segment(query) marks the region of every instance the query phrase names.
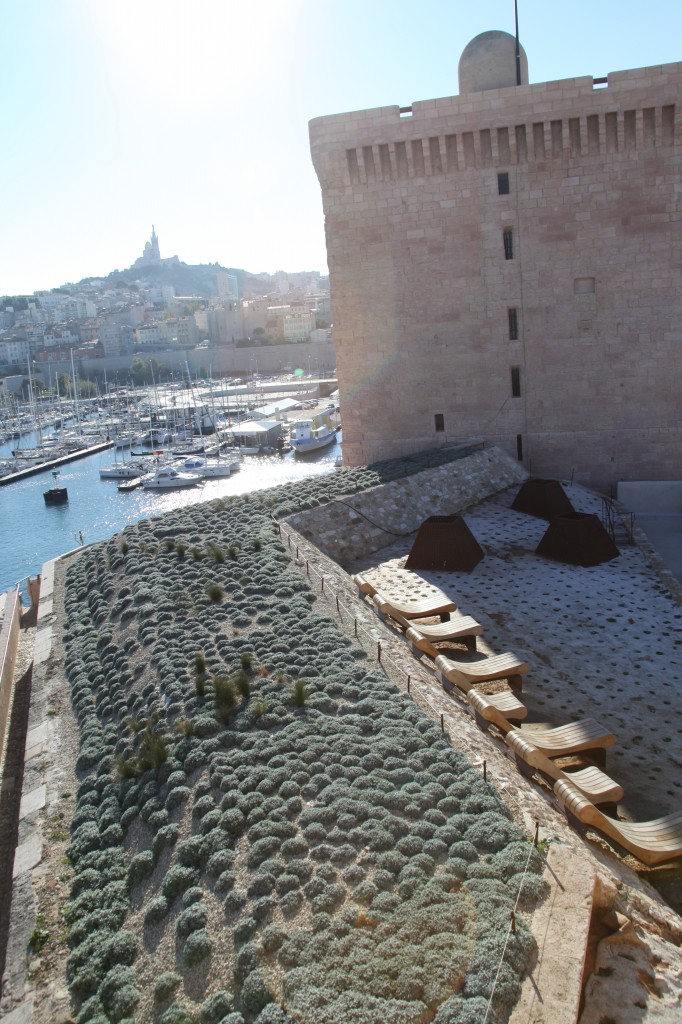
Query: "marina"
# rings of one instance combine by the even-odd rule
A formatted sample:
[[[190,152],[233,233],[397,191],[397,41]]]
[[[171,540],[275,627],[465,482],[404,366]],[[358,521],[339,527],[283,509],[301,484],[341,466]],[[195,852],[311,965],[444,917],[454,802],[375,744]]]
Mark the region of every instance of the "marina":
[[[138,477],[133,479],[134,489],[119,489],[117,480],[100,478],[100,470],[111,464],[111,452],[100,450],[60,466],[59,485],[68,489],[68,503],[46,505],[43,495],[52,482],[50,471],[53,467],[41,466],[36,474],[23,476],[10,486],[0,488],[0,522],[2,526],[3,545],[0,554],[0,593],[29,576],[39,573],[44,562],[78,546],[106,539],[131,523],[193,504],[231,495],[241,494],[332,472],[341,453],[339,433],[334,444],[302,460],[293,453],[249,456],[241,460],[239,471],[225,476],[204,479],[199,486],[182,489],[149,490],[137,485]],[[8,457],[15,442],[9,441],[0,447],[0,459]]]

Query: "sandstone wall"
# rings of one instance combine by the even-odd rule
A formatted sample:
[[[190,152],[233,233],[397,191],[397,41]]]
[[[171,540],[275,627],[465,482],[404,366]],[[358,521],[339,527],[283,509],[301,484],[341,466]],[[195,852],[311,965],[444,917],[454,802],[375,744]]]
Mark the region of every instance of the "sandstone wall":
[[[605,88],[587,77],[419,102],[406,110],[388,107],[316,119],[310,123],[311,150],[323,193],[344,439],[344,464],[355,465],[419,450],[470,435],[479,435],[521,458],[534,475],[569,477],[606,491],[619,479],[678,479],[682,438],[675,368],[682,343],[680,253],[682,135],[679,114],[682,97],[682,63],[610,74]],[[504,232],[509,232],[511,252],[505,253]]]
[[[427,470],[401,480],[378,486],[288,518],[287,522],[331,559],[342,564],[355,560],[395,541],[397,535],[410,535],[428,516],[453,514],[527,478],[527,474],[521,465],[499,449],[490,448],[453,463]]]

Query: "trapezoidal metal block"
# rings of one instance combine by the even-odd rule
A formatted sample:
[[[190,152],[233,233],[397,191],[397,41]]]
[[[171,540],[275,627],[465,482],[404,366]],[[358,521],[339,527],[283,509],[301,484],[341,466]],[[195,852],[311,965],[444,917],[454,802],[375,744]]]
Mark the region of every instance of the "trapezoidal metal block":
[[[574,510],[570,500],[558,480],[537,478],[525,481],[521,486],[511,506],[513,510],[528,514],[551,521],[555,516],[564,515],[570,515]]]
[[[536,550],[536,554],[565,563],[587,567],[597,565],[620,556],[619,550],[603,526],[598,515],[574,512],[569,515],[555,517],[551,521]]]
[[[425,520],[420,527],[404,568],[416,569],[471,572],[486,555],[462,517],[457,514],[446,516],[432,516]]]

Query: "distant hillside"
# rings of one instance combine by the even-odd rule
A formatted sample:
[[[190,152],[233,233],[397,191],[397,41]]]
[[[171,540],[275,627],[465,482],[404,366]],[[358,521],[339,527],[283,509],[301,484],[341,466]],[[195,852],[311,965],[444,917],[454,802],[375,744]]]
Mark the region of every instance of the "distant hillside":
[[[217,271],[225,271],[237,277],[240,298],[247,298],[265,295],[277,290],[278,284],[275,276],[263,273],[253,274],[242,269],[222,267],[218,264],[189,265],[176,259],[168,259],[156,264],[136,265],[122,271],[115,270],[103,279],[105,287],[127,287],[134,283],[142,283],[152,286],[170,285],[174,288],[177,295],[198,295],[208,298],[217,297]],[[315,271],[306,272],[286,273],[292,286],[305,290],[315,283],[322,290],[328,289],[328,278]],[[79,284],[88,284],[92,279],[83,279]]]

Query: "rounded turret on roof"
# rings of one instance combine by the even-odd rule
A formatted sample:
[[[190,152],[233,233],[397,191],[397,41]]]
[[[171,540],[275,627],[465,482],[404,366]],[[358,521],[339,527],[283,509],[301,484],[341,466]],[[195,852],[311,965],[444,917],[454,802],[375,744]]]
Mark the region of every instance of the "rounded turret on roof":
[[[493,30],[481,33],[468,43],[461,55],[458,70],[460,95],[494,89],[517,86],[516,55],[516,41],[514,36],[506,32]],[[521,84],[528,85],[528,69],[527,58],[522,46],[520,47]]]

